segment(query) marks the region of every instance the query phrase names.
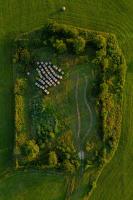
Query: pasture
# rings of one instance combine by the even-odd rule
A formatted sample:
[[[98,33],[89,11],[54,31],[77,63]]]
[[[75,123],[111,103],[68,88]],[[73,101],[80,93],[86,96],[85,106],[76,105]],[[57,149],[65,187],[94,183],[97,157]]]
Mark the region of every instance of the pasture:
[[[21,32],[32,31],[34,28],[42,26],[48,18],[53,18],[61,22],[76,25],[74,26],[84,27],[95,30],[115,33],[126,57],[129,68],[126,81],[125,94],[123,107],[124,111],[122,134],[119,148],[114,158],[104,171],[98,183],[98,186],[91,199],[96,200],[102,200],[106,199],[115,200],[123,199],[123,195],[125,200],[130,200],[133,195],[131,188],[133,183],[130,177],[132,176],[132,170],[133,164],[131,158],[133,150],[131,139],[133,114],[132,101],[133,101],[131,92],[133,80],[132,65],[133,55],[132,57],[133,45],[133,2],[130,0],[117,0],[119,1],[111,0],[84,0],[84,4],[82,0],[72,1],[53,1],[49,0],[45,1],[37,0],[39,1],[31,0],[28,1],[24,0],[20,2],[15,0],[6,0],[0,2],[0,22],[1,26],[0,31],[0,39],[1,43],[0,48],[0,159],[0,170],[1,172],[8,167],[12,165],[12,151],[14,134],[13,105],[13,98],[12,94],[13,90],[13,72],[11,62],[11,50],[9,37],[13,38]],[[17,180],[14,178],[10,178],[10,185],[16,184],[15,190],[12,190],[12,200],[16,200],[15,192],[19,187],[17,183],[26,175],[24,174],[19,177],[19,173]],[[1,200],[4,200],[6,191],[9,179],[0,183],[0,190]],[[30,199],[33,191],[26,189],[26,193],[21,193],[21,197],[17,199]],[[63,5],[66,5],[66,12],[64,13],[59,12],[59,8]],[[43,188],[39,193],[40,196],[48,190]],[[34,181],[31,187],[35,188],[38,182]],[[9,196],[6,196],[6,200],[11,199],[10,195],[11,190],[9,190]],[[26,185],[26,181],[30,185],[24,177],[23,185]],[[40,200],[38,196],[34,193],[36,196],[35,200]],[[34,178],[33,174],[31,173],[31,180]],[[52,197],[46,200],[53,200]],[[4,189],[5,193],[2,193]],[[30,181],[29,177],[28,181]]]
[[[46,199],[47,200],[51,199],[52,200],[61,200],[65,198],[65,192],[66,188],[65,181],[66,183],[65,177],[62,177],[57,175],[51,174],[45,175],[44,173],[40,172],[13,172],[11,175],[6,177],[0,181],[0,199],[3,200],[8,200],[6,199],[15,200],[30,200],[35,199],[42,200]]]

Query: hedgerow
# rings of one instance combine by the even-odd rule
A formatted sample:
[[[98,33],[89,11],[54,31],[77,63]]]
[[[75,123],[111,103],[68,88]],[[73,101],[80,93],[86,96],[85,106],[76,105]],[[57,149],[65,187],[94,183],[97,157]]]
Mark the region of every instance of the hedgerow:
[[[95,188],[97,180],[106,163],[108,163],[116,151],[119,141],[121,131],[122,113],[122,108],[123,92],[126,70],[126,62],[122,52],[118,45],[115,35],[106,33],[93,31],[60,24],[51,22],[47,24],[44,28],[36,32],[35,37],[36,41],[32,42],[34,38],[30,36],[33,34],[25,35],[20,44],[19,41],[16,46],[16,52],[14,57],[16,61],[24,65],[31,62],[32,49],[41,48],[47,46],[53,49],[57,55],[74,55],[80,62],[80,58],[87,56],[87,50],[90,45],[95,51],[95,57],[90,61],[96,65],[96,81],[93,90],[93,94],[96,100],[96,105],[99,115],[99,133],[100,147],[93,146],[87,142],[87,147],[85,151],[86,155],[85,160],[85,165],[84,169],[87,170],[91,167],[95,169],[88,181],[88,194],[91,194],[92,190]],[[36,164],[44,167],[44,162],[48,166],[60,169],[64,169],[72,174],[78,169],[80,164],[76,149],[72,141],[71,133],[67,130],[65,131],[57,126],[58,117],[54,114],[57,113],[51,108],[43,108],[41,101],[39,99],[36,109],[31,111],[32,116],[32,120],[34,123],[34,129],[36,133],[35,138],[35,142],[39,147],[40,151],[37,157]],[[22,97],[17,97],[18,107],[19,103],[23,108]],[[18,121],[17,129],[22,129],[22,124]],[[23,110],[18,110],[17,117],[23,114]],[[26,44],[22,44],[24,39]],[[37,40],[37,35],[39,36],[39,40]],[[60,132],[62,136],[58,137]]]

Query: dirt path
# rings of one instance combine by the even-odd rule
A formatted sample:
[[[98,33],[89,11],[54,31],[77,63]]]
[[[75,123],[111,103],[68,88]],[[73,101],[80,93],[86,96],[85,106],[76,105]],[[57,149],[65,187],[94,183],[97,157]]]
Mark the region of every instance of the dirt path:
[[[81,124],[81,120],[79,107],[78,98],[78,92],[79,80],[79,76],[77,76],[76,86],[75,93],[76,104],[77,114],[78,122],[78,126],[77,133],[79,139],[80,136]]]
[[[84,101],[87,108],[87,110],[89,114],[90,118],[88,131],[87,129],[86,133],[87,134],[85,134],[83,139],[82,142],[83,143],[85,139],[90,132],[92,128],[93,122],[93,117],[90,105],[88,102],[87,97],[86,93],[87,94],[88,79],[89,78],[85,77],[85,81],[84,96]],[[80,138],[81,124],[81,117],[79,105],[78,98],[79,93],[78,95],[79,81],[79,76],[77,75],[76,87],[75,92],[76,106],[77,114],[78,124],[77,133],[78,139]]]
[[[84,95],[84,101],[85,103],[90,116],[90,120],[89,127],[83,139],[83,141],[84,141],[86,137],[90,132],[92,128],[93,122],[93,117],[91,109],[87,99],[87,94],[86,96],[87,92],[87,90],[88,80],[86,76],[85,78],[85,82]]]

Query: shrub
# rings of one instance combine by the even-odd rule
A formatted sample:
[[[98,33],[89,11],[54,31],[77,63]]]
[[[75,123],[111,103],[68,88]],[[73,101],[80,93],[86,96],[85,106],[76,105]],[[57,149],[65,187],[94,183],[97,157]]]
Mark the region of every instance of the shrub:
[[[93,40],[93,42],[98,49],[102,48],[106,48],[106,38],[101,35],[96,35]]]
[[[17,79],[16,82],[14,90],[15,96],[15,123],[17,135],[19,132],[19,134],[25,131],[25,127],[24,114],[24,92],[26,85],[26,83],[24,79]]]
[[[54,42],[53,46],[58,53],[61,54],[66,52],[67,50],[66,44],[63,42],[63,40],[56,39],[55,44]]]
[[[25,79],[24,79],[20,78],[22,79],[17,79],[15,85],[14,91],[15,95],[23,95],[24,93],[24,91],[26,87],[26,83]]]
[[[73,53],[78,54],[82,53],[84,51],[85,47],[85,42],[84,38],[80,37],[75,38],[77,39],[70,38],[66,40],[68,47],[70,51],[73,51]]]
[[[74,38],[78,36],[78,30],[75,28],[67,25],[59,24],[55,22],[53,23],[54,22],[50,23],[49,23],[44,31],[44,34],[48,36],[47,37],[51,36],[50,37],[54,35],[55,36],[59,38],[70,38],[70,37]]]
[[[75,53],[78,54],[82,53],[84,51],[85,47],[85,42],[84,38],[80,37],[79,37],[75,39],[74,42],[73,46],[74,50]]]
[[[35,160],[38,156],[39,154],[39,147],[36,143],[35,140],[29,140],[27,141],[25,142],[27,143],[22,144],[20,147],[22,155],[24,156],[26,160],[31,161]]]
[[[19,95],[16,95],[15,100],[15,118],[16,132],[18,133],[20,133],[26,130],[23,128],[25,127],[24,116],[24,101],[23,96]]]
[[[68,160],[64,160],[63,166],[66,171],[70,173],[74,173],[75,171],[75,166]]]
[[[19,59],[20,63],[25,64],[29,64],[31,55],[30,54],[29,50],[25,48],[23,49],[19,49]]]
[[[103,70],[106,70],[109,66],[109,60],[106,56],[105,58],[103,58],[101,63]]]
[[[49,154],[49,164],[51,167],[55,167],[57,165],[58,161],[58,159],[55,151],[51,151]]]

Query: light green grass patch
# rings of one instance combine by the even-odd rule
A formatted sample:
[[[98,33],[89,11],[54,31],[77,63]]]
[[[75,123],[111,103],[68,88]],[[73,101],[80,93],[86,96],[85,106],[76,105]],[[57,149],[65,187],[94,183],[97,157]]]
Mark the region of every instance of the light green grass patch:
[[[51,174],[47,174],[40,172],[14,172],[14,173],[1,180],[3,184],[0,184],[0,199],[3,200],[9,200],[7,199],[14,200],[30,200],[34,199],[41,200],[60,200],[64,199],[65,195],[66,186],[65,177],[63,176]]]

